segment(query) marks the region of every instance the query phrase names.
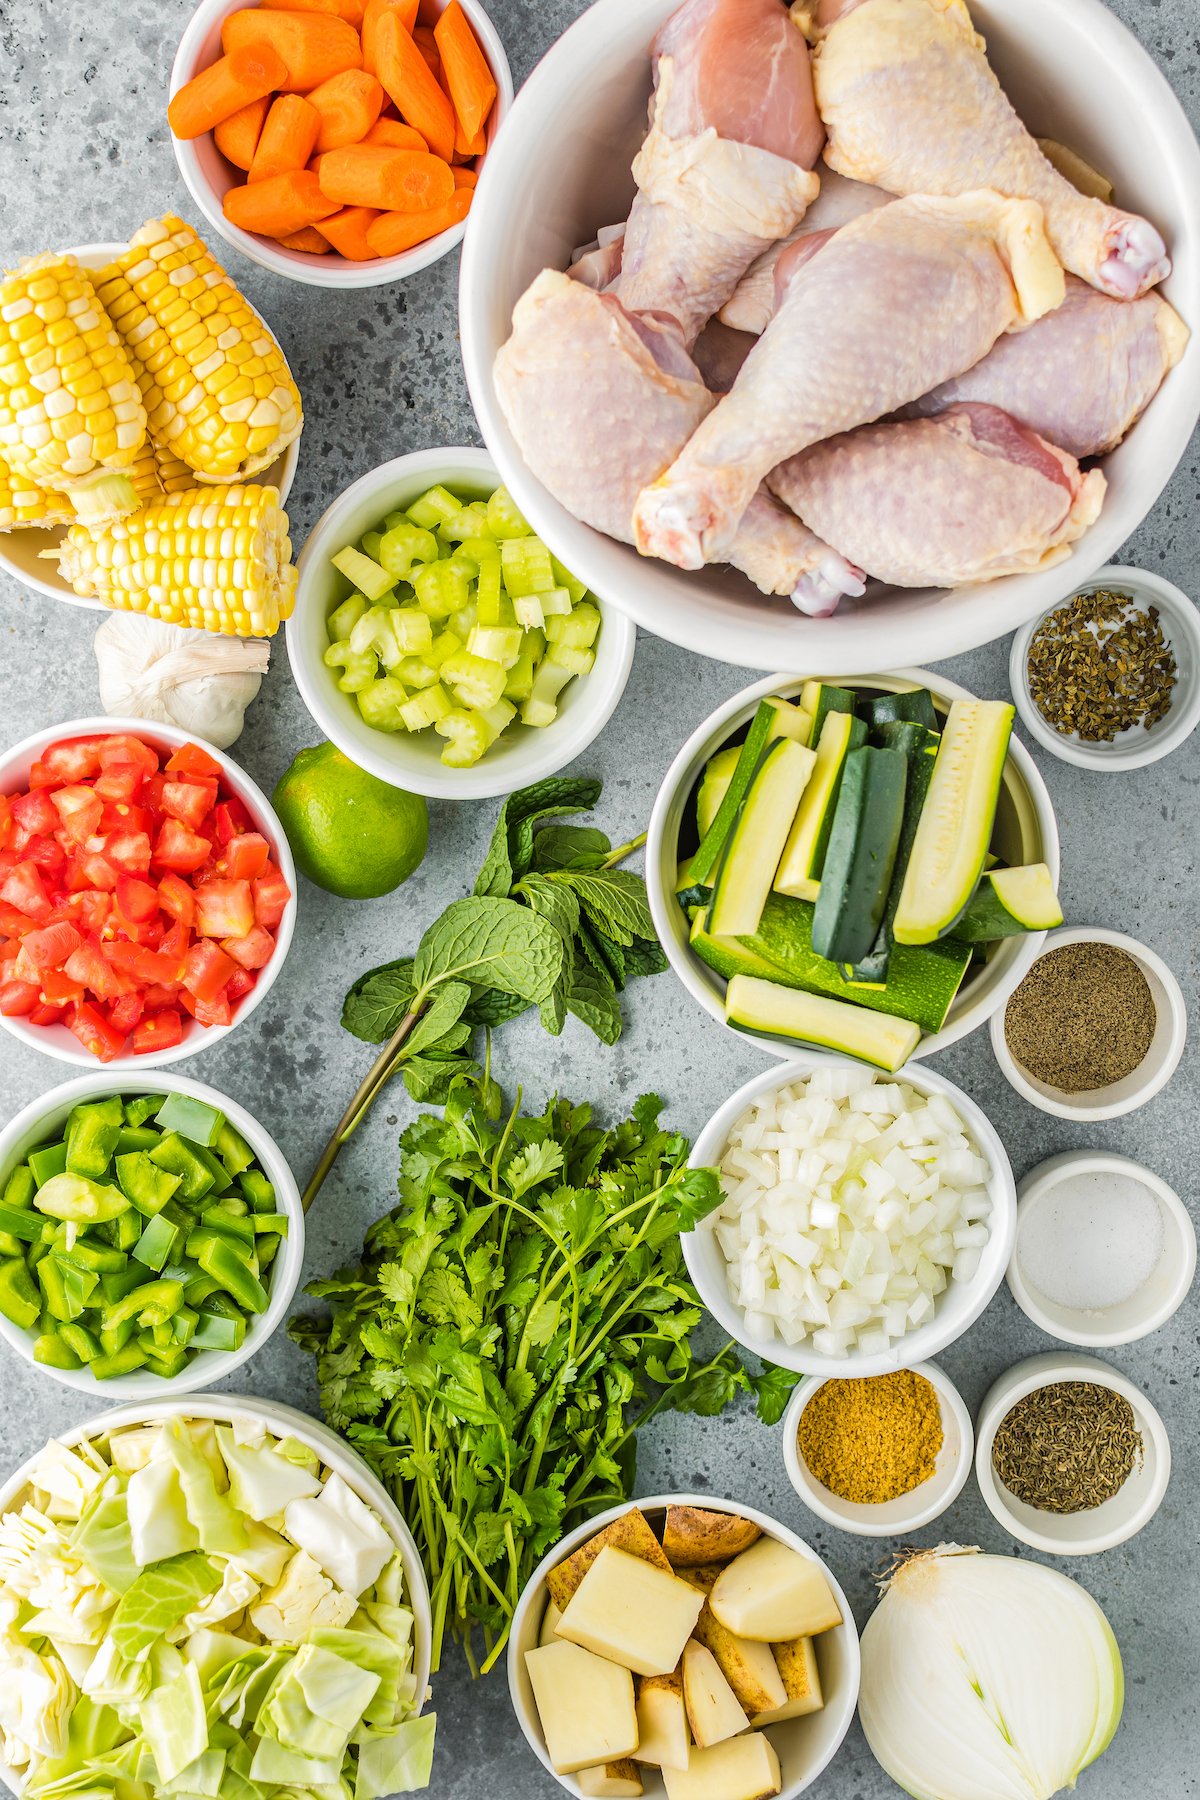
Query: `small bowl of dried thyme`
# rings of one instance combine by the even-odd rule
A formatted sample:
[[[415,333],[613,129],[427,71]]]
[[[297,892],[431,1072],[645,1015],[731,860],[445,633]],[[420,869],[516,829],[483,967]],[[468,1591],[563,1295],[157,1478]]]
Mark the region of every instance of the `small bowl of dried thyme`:
[[[975,1464],[981,1495],[997,1522],[1015,1538],[1036,1549],[1059,1556],[1093,1555],[1119,1546],[1138,1534],[1159,1511],[1171,1474],[1171,1445],[1159,1412],[1135,1384],[1103,1361],[1082,1355],[1049,1354],[1024,1360],[998,1379],[985,1398],[977,1422]]]
[[[1098,927],[1065,927],[1049,932],[1035,962],[989,1027],[993,1053],[1008,1083],[1024,1098],[1045,1113],[1082,1123],[1117,1118],[1140,1108],[1163,1089],[1178,1069],[1187,1039],[1187,1008],[1177,977],[1155,952],[1127,935]]]
[[[1110,564],[1070,597],[1016,632],[1010,653],[1010,684],[1024,727],[1041,746],[1065,761],[1096,771],[1124,772],[1156,762],[1178,748],[1200,724],[1200,612],[1185,593],[1155,572]]]

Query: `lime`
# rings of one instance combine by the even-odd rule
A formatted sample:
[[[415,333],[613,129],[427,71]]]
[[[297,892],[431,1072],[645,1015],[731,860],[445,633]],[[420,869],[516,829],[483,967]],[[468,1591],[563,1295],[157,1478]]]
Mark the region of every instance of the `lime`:
[[[420,865],[428,844],[428,813],[425,799],[385,783],[357,766],[330,742],[300,751],[275,788],[273,800],[300,870],[315,884],[340,897],[362,899],[383,896],[402,884]]]

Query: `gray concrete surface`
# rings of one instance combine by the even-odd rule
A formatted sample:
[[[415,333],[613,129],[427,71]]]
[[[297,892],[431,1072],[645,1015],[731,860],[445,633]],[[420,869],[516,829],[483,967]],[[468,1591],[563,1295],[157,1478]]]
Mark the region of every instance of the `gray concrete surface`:
[[[190,0],[0,0],[0,255],[4,261],[51,246],[123,237],[147,216],[173,209],[197,219],[177,176],[164,119],[165,80]],[[277,281],[232,256],[232,271],[280,335],[302,386],[308,420],[291,511],[298,546],[321,511],[350,481],[385,458],[419,446],[477,440],[456,346],[454,258],[403,286],[346,296]],[[226,1045],[200,1052],[182,1067],[240,1100],[275,1134],[303,1181],[369,1054],[338,1027],[341,996],[353,974],[413,947],[425,923],[472,878],[493,820],[493,804],[432,806],[431,848],[423,868],[396,897],[352,905],[304,885],[295,948],[268,1001]],[[1080,1783],[1087,1800],[1179,1800],[1199,1794],[1197,1711],[1197,1306],[1194,1298],[1161,1334],[1111,1356],[1160,1406],[1174,1442],[1176,1473],[1160,1515],[1135,1543],[1093,1560],[1061,1564],[1105,1606],[1125,1653],[1127,1716],[1112,1751]],[[1168,761],[1131,777],[1095,777],[1039,756],[1061,819],[1067,918],[1128,929],[1159,950],[1176,969],[1194,1010],[1200,997],[1196,847],[1200,737]],[[501,1076],[537,1095],[557,1086],[610,1112],[652,1085],[668,1095],[673,1120],[694,1133],[731,1090],[762,1067],[762,1058],[709,1023],[668,974],[634,992],[627,1033],[616,1050],[602,1049],[572,1021],[557,1042],[526,1021],[505,1028],[496,1046]],[[744,1412],[717,1420],[657,1422],[641,1443],[639,1490],[697,1489],[755,1502],[803,1532],[832,1563],[865,1624],[885,1548],[834,1533],[806,1515],[785,1479],[780,1436]],[[579,766],[606,778],[601,820],[618,842],[642,829],[666,763],[693,725],[748,677],[643,637],[627,693],[607,732]],[[1056,1150],[1096,1145],[1143,1159],[1193,1201],[1200,1077],[1192,1054],[1166,1093],[1133,1117],[1092,1129],[1073,1128],[1030,1109],[1005,1085],[982,1031],[939,1062],[991,1113],[1019,1174]],[[99,709],[89,616],[0,581],[0,743]],[[440,1721],[434,1800],[549,1800],[558,1790],[528,1752],[512,1716],[503,1673],[475,1685],[453,1655],[433,1684]],[[394,1202],[397,1132],[412,1110],[399,1090],[380,1105],[329,1183],[309,1223],[306,1274],[322,1274],[354,1254],[366,1225]],[[0,1372],[0,1474],[90,1410],[89,1403],[5,1354]],[[268,792],[298,749],[320,739],[292,684],[282,643],[236,754]],[[1195,445],[1153,515],[1127,548],[1127,559],[1161,569],[1193,594],[1200,583]],[[974,1409],[993,1378],[1021,1357],[1051,1348],[1002,1291],[981,1323],[942,1359]],[[1119,0],[1116,9],[1163,64],[1195,119],[1200,116],[1194,0]],[[581,8],[580,0],[493,0],[518,80]],[[308,1361],[281,1334],[229,1385],[314,1407]],[[814,1791],[827,1800],[882,1800],[895,1793],[856,1730]],[[0,1037],[4,1109],[25,1105],[72,1072]],[[971,1483],[953,1512],[919,1541],[957,1540],[1012,1554]],[[1006,696],[1006,644],[995,644],[946,667],[983,696]]]

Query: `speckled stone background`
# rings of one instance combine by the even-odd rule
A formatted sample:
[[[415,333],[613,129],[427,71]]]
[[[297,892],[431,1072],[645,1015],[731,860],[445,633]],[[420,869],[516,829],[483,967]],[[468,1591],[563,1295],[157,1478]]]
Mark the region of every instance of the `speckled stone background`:
[[[176,209],[199,223],[178,178],[163,114],[167,73],[191,0],[0,0],[0,253],[4,261],[51,246],[121,238],[150,215]],[[341,295],[272,279],[229,252],[230,269],[281,337],[303,390],[307,421],[291,512],[298,547],[322,509],[352,480],[386,458],[423,445],[478,441],[461,371],[456,334],[456,257],[402,286]],[[186,1071],[239,1099],[276,1135],[302,1182],[369,1057],[337,1024],[342,994],[354,974],[413,947],[425,923],[472,880],[494,817],[492,803],[431,806],[431,848],[423,868],[394,898],[349,904],[304,885],[293,953],[267,1001],[227,1043],[190,1058]],[[1124,1651],[1128,1686],[1126,1719],[1112,1750],[1080,1783],[1087,1800],[1180,1800],[1200,1793],[1198,1712],[1197,1307],[1194,1298],[1161,1334],[1110,1357],[1161,1407],[1177,1457],[1172,1487],[1156,1520],[1134,1543],[1097,1559],[1064,1564],[1105,1606]],[[1178,972],[1195,1012],[1198,994],[1200,736],[1171,759],[1134,776],[1099,778],[1039,756],[1060,815],[1067,918],[1128,929],[1161,952]],[[614,1110],[651,1085],[668,1095],[674,1120],[692,1132],[764,1060],[708,1022],[668,974],[634,991],[626,1035],[614,1051],[602,1048],[572,1020],[556,1042],[525,1021],[505,1028],[497,1048],[502,1073],[536,1097],[556,1087]],[[781,1441],[746,1412],[713,1421],[659,1421],[641,1443],[640,1491],[696,1489],[753,1501],[807,1535],[836,1570],[865,1624],[884,1547],[836,1534],[805,1514],[784,1475]],[[602,821],[618,842],[640,830],[674,749],[706,713],[745,684],[746,676],[643,636],[627,692],[608,730],[579,766],[606,779]],[[1193,1201],[1200,1083],[1192,1054],[1168,1090],[1137,1115],[1086,1131],[1029,1109],[1002,1081],[983,1031],[938,1061],[997,1121],[1019,1177],[1049,1153],[1094,1145],[1142,1158]],[[98,710],[91,614],[46,601],[0,578],[0,743]],[[551,1800],[558,1789],[529,1753],[512,1716],[503,1672],[473,1686],[455,1655],[433,1683],[439,1720],[435,1800]],[[398,1129],[411,1110],[399,1089],[380,1107],[340,1164],[309,1221],[306,1274],[324,1273],[355,1253],[365,1226],[393,1203]],[[291,681],[282,642],[235,754],[268,792],[299,749],[320,739]],[[89,1402],[4,1354],[0,1475],[91,1409]],[[1193,594],[1200,589],[1195,445],[1125,559],[1162,570]],[[942,1360],[974,1410],[994,1377],[1020,1358],[1052,1348],[1002,1291],[982,1322]],[[1162,63],[1196,122],[1200,112],[1195,0],[1118,0],[1115,8]],[[518,82],[579,10],[582,0],[492,0]],[[281,1334],[229,1385],[314,1408],[316,1399],[308,1360]],[[898,1792],[875,1765],[857,1728],[814,1791],[827,1800],[879,1800]],[[0,1037],[5,1113],[47,1092],[72,1072]],[[1015,1548],[986,1513],[972,1482],[953,1511],[920,1541],[955,1539],[1007,1554]],[[1007,695],[1007,645],[996,644],[949,665],[947,672],[985,697]]]

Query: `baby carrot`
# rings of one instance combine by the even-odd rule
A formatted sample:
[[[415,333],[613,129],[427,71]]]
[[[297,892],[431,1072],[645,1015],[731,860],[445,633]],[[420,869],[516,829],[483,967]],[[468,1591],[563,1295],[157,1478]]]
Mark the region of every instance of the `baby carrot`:
[[[474,138],[482,129],[497,98],[497,86],[472,28],[458,0],[450,0],[434,28],[434,37],[441,56],[443,81],[450,95],[464,139]]]
[[[272,46],[286,64],[285,78],[274,85],[285,92],[305,93],[346,69],[360,68],[363,60],[358,32],[344,19],[322,13],[265,10],[255,7],[238,10],[227,17],[222,28],[222,48],[227,54],[238,48]]]
[[[321,221],[321,233],[344,258],[355,261],[375,260],[376,252],[368,245],[367,230],[381,214],[378,210],[364,207],[348,207]]]
[[[323,152],[359,142],[366,137],[376,122],[385,100],[382,86],[375,77],[364,70],[346,70],[313,90],[305,97],[320,117],[320,126],[316,141],[317,152]]]
[[[191,80],[171,98],[168,109],[169,125],[177,138],[190,139],[200,136],[243,108],[279,87],[287,72],[282,57],[268,45],[259,44],[232,49]]]
[[[279,238],[292,235],[306,226],[316,223],[338,209],[336,203],[326,198],[315,175],[306,170],[293,170],[256,182],[229,189],[224,198],[223,209],[230,222],[244,230]]]
[[[361,30],[363,53],[363,66],[372,73],[378,74],[376,59],[376,35],[379,21],[387,11],[396,11],[404,28],[410,32],[417,22],[417,0],[366,0]]]
[[[364,9],[364,0],[259,0],[259,5],[266,10],[317,13],[340,17],[356,29],[361,27]]]
[[[435,80],[441,83],[441,60],[432,28],[425,25],[417,25],[412,32],[413,41],[420,51]]]
[[[262,96],[241,109],[215,127],[214,138],[217,147],[230,163],[246,172],[250,168],[261,131],[271,105],[270,96]]]
[[[422,211],[444,204],[454,194],[453,177],[449,165],[428,154],[376,145],[359,144],[326,153],[320,158],[319,181],[323,194],[342,205],[374,207],[384,211]]]
[[[302,170],[312,154],[321,122],[319,114],[306,100],[296,94],[283,94],[274,101],[262,130],[248,177],[251,184],[294,170]]]
[[[332,247],[330,243],[315,226],[305,226],[298,231],[278,240],[282,247],[319,255],[329,254]]]
[[[449,203],[418,213],[398,211],[386,212],[367,229],[367,241],[377,256],[388,257],[401,253],[459,224],[467,217],[475,192],[467,187],[454,191]]]
[[[483,155],[487,149],[487,140],[486,129],[482,127],[474,136],[467,136],[463,133],[461,124],[456,124],[454,157],[464,161]]]
[[[421,134],[401,121],[389,118],[379,118],[366,135],[363,141],[369,144],[381,144],[395,148],[425,151],[429,148]]]
[[[404,30],[396,12],[386,12],[376,28],[377,75],[403,119],[421,133],[433,153],[448,162],[454,150],[455,114],[451,102],[435,80],[411,35]]]

